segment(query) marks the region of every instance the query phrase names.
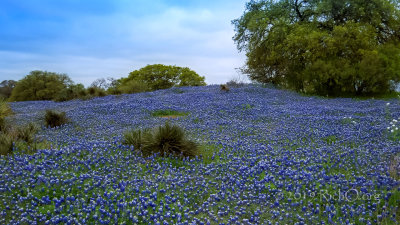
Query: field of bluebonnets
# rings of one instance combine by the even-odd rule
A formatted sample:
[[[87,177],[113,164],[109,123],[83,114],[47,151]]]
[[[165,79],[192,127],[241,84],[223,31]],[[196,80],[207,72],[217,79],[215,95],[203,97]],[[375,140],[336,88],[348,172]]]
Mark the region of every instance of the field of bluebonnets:
[[[36,137],[47,140],[54,146],[50,149],[43,149],[32,155],[17,154],[9,158],[0,158],[0,224],[395,224],[400,222],[400,193],[398,175],[400,146],[397,122],[400,116],[399,99],[383,100],[358,100],[346,98],[330,99],[304,96],[288,91],[249,85],[222,93],[217,86],[195,87],[184,87],[130,95],[108,96],[85,101],[77,100],[60,103],[45,101],[11,103],[12,109],[16,114],[10,119],[18,123],[35,122],[41,124],[45,109],[65,111],[71,122],[59,128],[43,128]],[[183,127],[191,139],[197,141],[201,147],[204,156],[185,160],[157,157],[144,158],[131,147],[122,145],[123,132],[133,128],[149,128],[164,124],[166,120]],[[188,115],[171,119],[150,116],[152,111],[162,109],[169,109],[188,113]]]

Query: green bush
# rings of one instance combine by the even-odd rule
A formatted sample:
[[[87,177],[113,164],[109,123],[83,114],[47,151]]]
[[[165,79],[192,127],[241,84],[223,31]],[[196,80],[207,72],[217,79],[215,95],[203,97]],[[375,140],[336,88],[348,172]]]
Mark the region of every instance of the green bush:
[[[4,130],[0,132],[0,155],[7,155],[13,153],[14,148],[19,148],[17,149],[24,151],[22,152],[28,153],[36,150],[38,145],[34,137],[38,130],[38,126],[34,123],[30,123],[24,126],[14,127],[8,124]],[[39,144],[42,146],[44,142]]]
[[[58,112],[51,110],[46,110],[45,119],[46,128],[47,127],[52,127],[50,128],[58,127],[62,125],[67,123],[68,121],[67,117],[65,112]]]
[[[134,80],[128,80],[124,82],[123,82],[118,86],[116,90],[121,93],[127,94],[138,93],[148,91],[148,88],[146,84],[142,82]]]
[[[139,150],[141,149],[143,145],[144,137],[150,135],[150,130],[148,129],[144,129],[146,130],[131,130],[124,133],[124,139],[123,143],[127,145],[131,145],[134,146],[135,149]]]
[[[138,70],[132,71],[127,78],[120,79],[117,83],[118,87],[123,93],[127,93],[126,91],[133,93],[144,91],[150,91],[170,88],[174,86],[202,86],[206,85],[205,81],[205,77],[200,76],[194,71],[186,67],[182,67],[159,64],[154,64],[152,65],[148,65]]]
[[[52,100],[59,96],[62,91],[74,83],[72,81],[66,74],[60,74],[52,72],[42,71],[33,71],[22,79],[17,82],[15,87],[12,91],[10,99],[13,101],[19,101],[42,100]]]
[[[26,125],[21,127],[18,127],[17,130],[17,135],[16,135],[18,140],[21,140],[29,144],[34,142],[34,136],[37,132],[39,128],[38,127],[37,125],[33,123],[30,123]]]
[[[155,153],[159,153],[161,157],[162,156],[175,156],[192,157],[198,155],[199,151],[198,146],[195,142],[186,139],[184,130],[176,125],[171,125],[167,123],[163,126],[161,126],[152,130],[146,130],[142,131],[138,130],[125,133],[124,138],[124,143],[131,145],[142,152],[144,156],[149,156]]]
[[[5,129],[6,126],[5,121],[5,117],[6,117],[12,114],[12,111],[9,105],[6,101],[5,99],[0,99],[0,131],[6,130]]]
[[[7,155],[11,153],[12,153],[13,149],[13,144],[14,140],[11,136],[4,132],[0,132],[0,155]]]

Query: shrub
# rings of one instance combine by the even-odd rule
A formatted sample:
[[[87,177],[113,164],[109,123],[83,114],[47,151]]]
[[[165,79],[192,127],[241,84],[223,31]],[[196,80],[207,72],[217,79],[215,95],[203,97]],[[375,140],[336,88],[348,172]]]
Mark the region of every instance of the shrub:
[[[225,91],[226,92],[230,90],[228,86],[229,85],[222,84],[221,86],[220,84],[220,89],[221,91]]]
[[[16,135],[18,140],[21,140],[29,144],[34,142],[34,136],[37,132],[38,131],[38,127],[37,125],[33,123],[30,123],[24,126],[20,127],[17,128],[17,130]]]
[[[45,116],[45,121],[46,127],[52,127],[50,128],[58,127],[62,125],[67,123],[68,121],[67,117],[65,112],[58,112],[51,110],[47,110]]]
[[[6,126],[5,121],[5,117],[6,117],[12,114],[12,111],[9,105],[4,99],[0,99],[0,131],[2,131],[4,130]]]
[[[36,150],[35,146],[38,146],[34,139],[34,135],[37,133],[38,129],[37,125],[33,124],[34,123],[30,123],[24,126],[18,127],[7,126],[7,129],[0,132],[0,155],[8,155],[12,153],[14,148],[16,147],[26,152],[30,152],[30,150]]]
[[[148,156],[155,153],[158,153],[162,156],[168,156],[172,155],[175,156],[192,157],[198,155],[198,145],[194,142],[186,139],[184,130],[175,124],[171,126],[168,122],[163,126],[161,126],[152,130],[146,130],[142,131],[138,130],[125,133],[124,138],[124,143],[132,145],[137,149],[138,149],[142,152],[144,156]]]
[[[228,86],[237,88],[242,87],[246,84],[245,83],[237,80],[236,79],[232,79],[225,84]]]
[[[8,135],[4,132],[0,132],[0,155],[7,155],[11,153],[12,153],[13,149],[13,142],[14,140]]]
[[[135,88],[140,90],[140,86],[145,83],[146,90],[143,91],[151,90],[150,91],[170,88],[174,86],[202,86],[206,85],[205,81],[205,77],[199,75],[194,71],[186,67],[181,67],[168,65],[158,64],[148,65],[138,70],[132,71],[127,78],[123,78],[118,81],[118,86],[123,87],[122,89],[129,87],[134,87],[140,84],[139,88]],[[129,82],[133,82],[129,84]]]
[[[143,144],[143,137],[148,135],[150,134],[150,130],[148,129],[144,129],[146,130],[131,130],[124,133],[124,139],[123,143],[127,145],[131,145],[134,146],[135,149],[140,150]]]
[[[148,89],[147,85],[143,82],[142,82],[135,80],[127,80],[129,81],[122,82],[116,89],[118,92],[126,94],[138,93],[147,91]]]
[[[73,84],[72,80],[65,74],[60,74],[52,72],[42,71],[33,71],[22,79],[17,82],[15,87],[12,91],[10,98],[13,101],[19,101],[42,100],[52,100],[59,96],[63,90],[68,88],[69,86]]]

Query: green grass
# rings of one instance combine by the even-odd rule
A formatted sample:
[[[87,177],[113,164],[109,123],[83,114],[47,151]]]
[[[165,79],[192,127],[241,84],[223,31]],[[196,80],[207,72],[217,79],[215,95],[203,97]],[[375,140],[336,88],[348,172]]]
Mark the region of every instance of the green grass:
[[[166,110],[157,110],[152,112],[151,115],[154,117],[174,117],[185,116],[189,114],[190,113],[179,111],[168,109],[164,109]]]

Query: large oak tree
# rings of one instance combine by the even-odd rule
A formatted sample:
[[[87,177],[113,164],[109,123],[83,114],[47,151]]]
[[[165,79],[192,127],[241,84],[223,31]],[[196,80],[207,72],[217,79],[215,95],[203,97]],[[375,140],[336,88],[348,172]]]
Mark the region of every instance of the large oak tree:
[[[395,85],[400,81],[400,13],[399,0],[289,0],[267,1],[251,1],[246,4],[246,10],[240,18],[232,21],[235,26],[235,34],[234,39],[239,50],[246,52],[247,60],[243,70],[253,80],[265,83],[270,82],[288,88],[303,92],[327,95],[357,95],[385,93],[395,89]]]

